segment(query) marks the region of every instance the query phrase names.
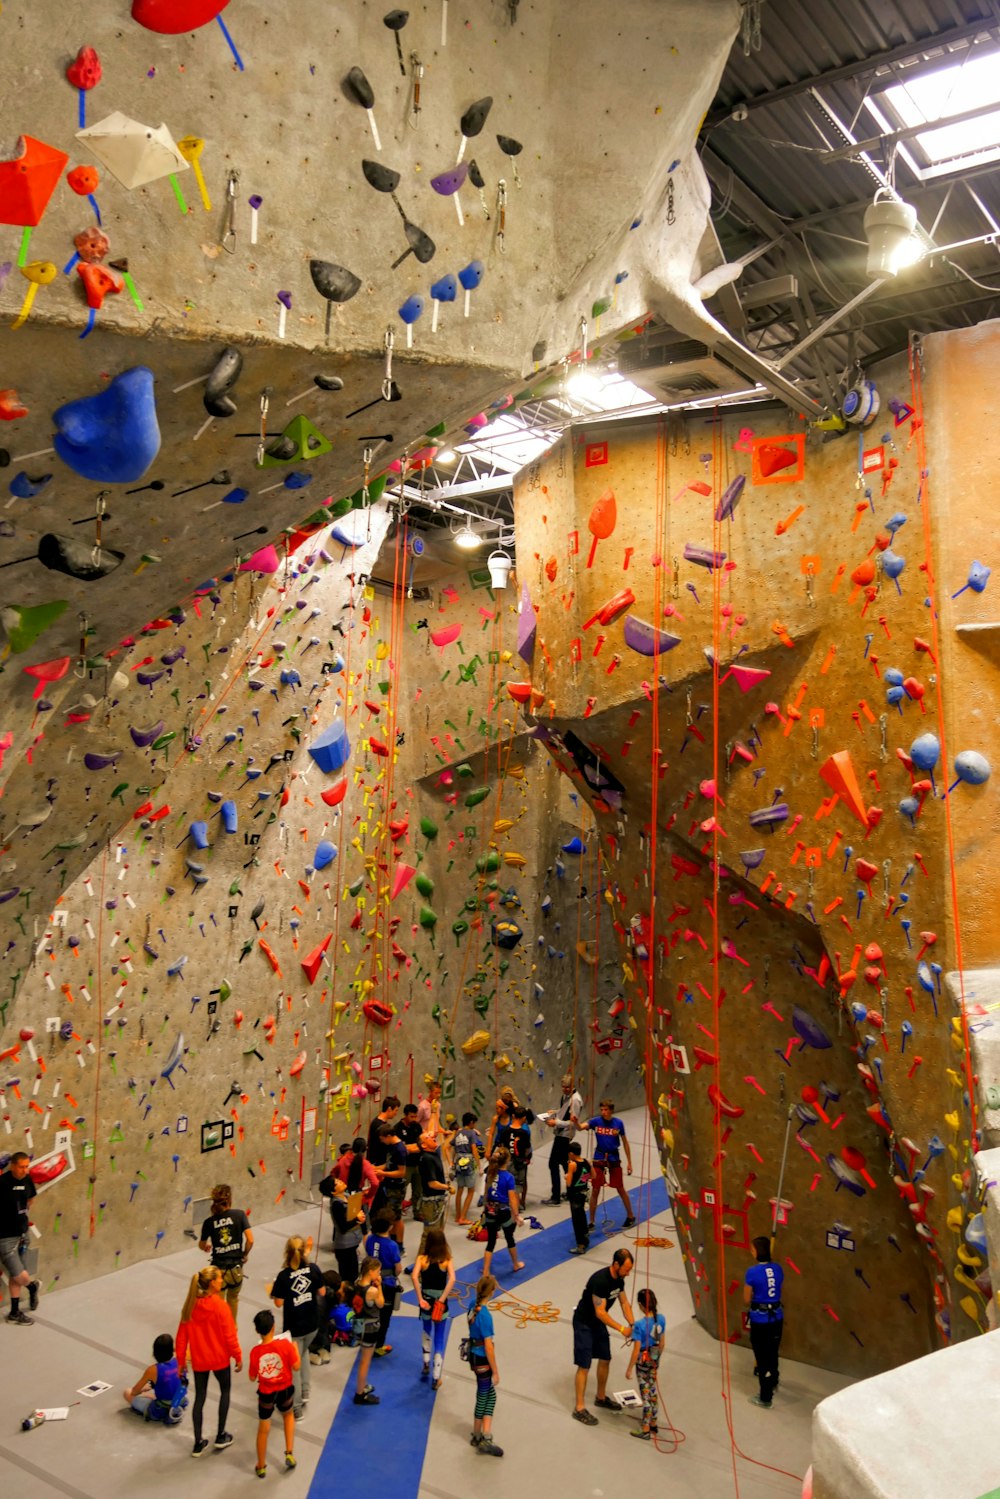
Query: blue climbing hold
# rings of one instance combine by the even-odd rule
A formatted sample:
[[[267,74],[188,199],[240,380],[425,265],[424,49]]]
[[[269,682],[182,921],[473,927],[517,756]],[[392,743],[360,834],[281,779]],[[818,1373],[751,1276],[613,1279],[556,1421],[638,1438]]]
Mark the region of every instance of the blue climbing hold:
[[[198,849],[205,849],[209,847],[207,832],[207,824],[202,820],[198,820],[191,823],[189,830],[189,835],[192,845]]]
[[[314,476],[302,471],[293,471],[284,478],[284,488],[291,490],[297,490],[307,487],[312,481]]]
[[[586,852],[586,846],[579,836],[574,836],[570,841],[562,845],[562,851],[573,855],[580,856]]]
[[[43,475],[33,481],[24,471],[20,471],[9,484],[9,493],[18,498],[31,498],[38,495],[50,482],[52,478],[51,474]]]
[[[337,848],[327,840],[321,840],[318,844],[313,857],[313,867],[318,871],[328,866],[337,856]]]
[[[226,833],[231,834],[236,832],[238,824],[236,804],[231,800],[226,800],[222,805],[220,812],[224,829]]]
[[[351,753],[351,746],[343,720],[337,720],[308,747],[308,752],[321,771],[327,774],[337,773],[346,763]]]
[[[138,365],[116,376],[102,392],[64,405],[52,413],[55,427],[54,446],[57,454],[67,466],[87,480],[104,483],[123,483],[135,481],[143,476],[159,451],[161,439],[157,420],[152,370]]]

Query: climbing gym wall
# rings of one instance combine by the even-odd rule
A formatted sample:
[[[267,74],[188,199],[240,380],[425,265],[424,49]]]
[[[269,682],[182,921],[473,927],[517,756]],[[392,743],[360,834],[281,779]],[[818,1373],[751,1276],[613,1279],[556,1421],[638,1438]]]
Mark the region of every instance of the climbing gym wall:
[[[858,426],[827,434],[770,409],[735,418],[707,414],[577,429],[518,484],[516,500],[520,574],[534,645],[524,651],[525,712],[562,772],[594,810],[606,885],[628,980],[627,1013],[645,1060],[648,1105],[674,1198],[696,1316],[723,1340],[741,1340],[742,1284],[751,1239],[776,1227],[776,1254],[785,1267],[786,1345],[791,1356],[866,1375],[978,1330],[984,1306],[964,1229],[977,1206],[969,1171],[969,1069],[962,1020],[952,1016],[942,972],[960,966],[959,919],[963,881],[974,901],[985,874],[971,873],[978,828],[994,826],[989,758],[997,730],[988,681],[969,698],[962,655],[975,651],[978,676],[996,672],[984,616],[990,539],[961,516],[983,506],[985,466],[975,457],[976,405],[995,330],[937,336],[857,384]],[[977,954],[994,957],[995,912],[975,921]]]

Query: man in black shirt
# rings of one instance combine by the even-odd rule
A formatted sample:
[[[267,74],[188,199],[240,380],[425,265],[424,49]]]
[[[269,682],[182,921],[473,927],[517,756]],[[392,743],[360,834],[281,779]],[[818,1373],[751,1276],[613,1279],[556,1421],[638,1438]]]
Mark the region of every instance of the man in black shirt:
[[[401,1141],[395,1125],[390,1122],[380,1126],[379,1139],[381,1154],[381,1164],[375,1167],[380,1179],[380,1188],[372,1207],[387,1205],[392,1208],[394,1236],[402,1236],[402,1205],[405,1195],[407,1170],[409,1158],[406,1148]]]
[[[385,1152],[381,1133],[383,1125],[390,1123],[396,1118],[400,1107],[400,1099],[391,1095],[384,1100],[382,1108],[369,1125],[368,1136],[367,1158],[372,1166],[377,1168],[385,1162]]]
[[[447,1182],[441,1155],[435,1134],[422,1134],[419,1143],[420,1152],[419,1166],[422,1194],[420,1214],[424,1229],[417,1255],[425,1253],[427,1232],[431,1229],[443,1229],[449,1194],[453,1190]]]
[[[410,1103],[404,1106],[402,1123],[399,1131],[401,1142],[407,1150],[408,1162],[406,1180],[410,1197],[412,1217],[419,1221],[422,1190],[419,1169],[421,1127],[419,1121],[417,1104]]]
[[[244,1267],[255,1240],[245,1211],[232,1208],[232,1189],[227,1183],[213,1187],[211,1195],[212,1212],[203,1222],[199,1247],[205,1253],[209,1253],[211,1263],[223,1271],[223,1294],[235,1318],[237,1314],[240,1292],[244,1277]]]
[[[585,1425],[597,1425],[597,1418],[584,1407],[588,1371],[594,1358],[598,1361],[596,1406],[618,1412],[622,1406],[606,1393],[611,1354],[609,1328],[629,1337],[634,1319],[624,1287],[634,1261],[628,1250],[619,1249],[614,1254],[611,1266],[592,1275],[588,1281],[573,1315],[575,1382],[576,1401],[573,1417]],[[619,1301],[626,1321],[620,1323],[612,1314],[612,1310]]]
[[[11,1307],[6,1320],[17,1325],[33,1325],[33,1320],[19,1309],[20,1289],[28,1287],[30,1308],[34,1311],[38,1302],[39,1284],[25,1267],[23,1259],[29,1229],[28,1206],[36,1195],[36,1188],[29,1174],[30,1158],[25,1152],[17,1152],[10,1158],[8,1170],[0,1177],[0,1264],[8,1276]]]

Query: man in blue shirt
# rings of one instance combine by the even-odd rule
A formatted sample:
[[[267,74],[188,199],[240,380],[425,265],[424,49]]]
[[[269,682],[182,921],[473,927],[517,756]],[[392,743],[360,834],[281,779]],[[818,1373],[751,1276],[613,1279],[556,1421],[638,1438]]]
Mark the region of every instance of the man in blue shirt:
[[[624,1185],[620,1160],[620,1147],[624,1147],[628,1173],[632,1173],[631,1151],[623,1121],[614,1114],[614,1102],[605,1098],[600,1105],[600,1114],[582,1125],[575,1116],[571,1120],[576,1127],[595,1133],[589,1227],[594,1230],[597,1204],[606,1179],[617,1192],[623,1203],[626,1215],[622,1227],[626,1229],[634,1227],[636,1222],[630,1199]]]
[[[757,1262],[745,1273],[744,1302],[748,1309],[750,1341],[755,1356],[760,1395],[751,1397],[754,1404],[765,1409],[771,1409],[773,1393],[779,1382],[778,1356],[783,1328],[782,1286],[784,1277],[782,1268],[771,1259],[771,1242],[768,1236],[758,1236],[752,1242]]]

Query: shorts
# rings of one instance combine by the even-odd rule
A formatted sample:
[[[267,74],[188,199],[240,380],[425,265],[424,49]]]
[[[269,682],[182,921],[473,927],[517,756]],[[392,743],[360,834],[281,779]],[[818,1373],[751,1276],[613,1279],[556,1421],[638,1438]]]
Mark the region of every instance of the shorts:
[[[261,1421],[269,1421],[275,1409],[282,1415],[286,1414],[293,1409],[294,1399],[294,1387],[290,1385],[283,1389],[275,1391],[268,1391],[258,1390],[258,1414]]]
[[[475,1166],[467,1170],[456,1170],[455,1175],[455,1181],[457,1186],[463,1190],[473,1189],[479,1181],[479,1173]]]
[[[573,1318],[574,1354],[574,1366],[583,1369],[589,1369],[595,1358],[601,1361],[610,1361],[611,1353],[609,1333],[605,1324],[599,1323],[593,1327]]]
[[[607,1178],[614,1189],[619,1190],[624,1190],[624,1185],[621,1164],[609,1165],[607,1163],[595,1161],[593,1165],[593,1173],[592,1180],[595,1187],[599,1189],[604,1188],[607,1172]]]
[[[10,1278],[15,1278],[28,1272],[21,1255],[22,1239],[18,1237],[7,1237],[0,1239],[0,1263]]]
[[[357,1346],[364,1348],[374,1348],[379,1345],[380,1321],[372,1321],[355,1318],[354,1329]]]

